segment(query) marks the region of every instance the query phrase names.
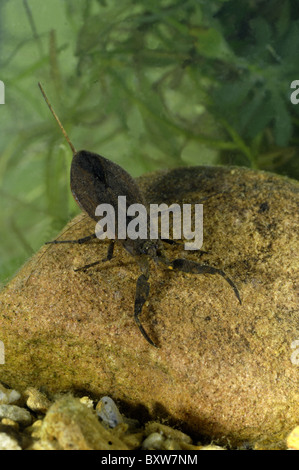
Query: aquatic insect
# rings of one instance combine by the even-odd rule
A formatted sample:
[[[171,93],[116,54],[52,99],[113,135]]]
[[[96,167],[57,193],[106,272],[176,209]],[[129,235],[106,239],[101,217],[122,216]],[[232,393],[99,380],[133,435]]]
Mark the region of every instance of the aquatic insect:
[[[139,203],[145,205],[145,201],[137,184],[131,176],[120,166],[95,153],[84,150],[76,151],[58,117],[52,107],[40,83],[39,87],[50,110],[58,124],[72,151],[73,155],[71,170],[70,184],[72,193],[78,205],[90,218],[97,220],[95,213],[97,206],[103,203],[110,204],[116,209],[119,196],[126,196],[127,207],[132,204]],[[223,277],[232,288],[241,305],[241,300],[238,290],[233,281],[220,269],[181,258],[169,260],[164,253],[163,242],[174,244],[175,240],[159,239],[151,240],[149,235],[147,239],[132,239],[128,238],[116,240],[135,258],[139,265],[141,273],[137,280],[135,297],[134,318],[137,325],[144,338],[153,346],[158,347],[150,338],[140,322],[140,316],[143,307],[149,295],[150,286],[149,282],[149,259],[162,263],[169,269],[195,274],[217,274]],[[104,261],[112,260],[115,240],[110,240],[107,255],[104,259],[85,266],[76,270],[84,270]],[[56,240],[47,243],[74,243],[83,244],[96,237],[96,233],[77,240]],[[126,214],[126,222],[130,222],[130,217]]]

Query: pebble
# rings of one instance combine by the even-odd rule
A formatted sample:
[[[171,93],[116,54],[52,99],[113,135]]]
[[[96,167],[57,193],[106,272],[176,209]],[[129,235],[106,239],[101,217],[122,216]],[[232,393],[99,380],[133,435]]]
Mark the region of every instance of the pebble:
[[[223,447],[212,444],[208,444],[210,445],[207,445],[200,447],[200,450],[226,450]]]
[[[33,387],[28,387],[24,393],[24,396],[27,397],[26,405],[33,411],[42,413],[46,413],[49,408],[51,404],[50,400],[47,398],[45,394],[41,392],[37,389]]]
[[[148,422],[145,427],[145,433],[147,436],[145,440],[143,441],[142,448],[148,450],[200,450],[200,445],[193,445],[190,437],[184,433],[178,430],[171,428],[170,426],[164,425],[158,422]]]
[[[2,424],[6,426],[10,426],[15,429],[18,430],[19,430],[19,423],[18,423],[15,421],[9,418],[4,418],[1,420],[1,424]]]
[[[25,409],[20,407],[16,405],[11,405],[4,404],[0,405],[0,419],[7,418],[16,422],[23,426],[28,426],[32,423],[32,418],[30,412]]]
[[[80,400],[68,395],[60,398],[51,406],[43,420],[40,430],[40,440],[34,444],[32,448],[36,450],[107,450],[127,450],[130,448],[117,435],[104,428],[97,417],[95,412],[80,402]]]
[[[93,405],[93,400],[92,400],[88,397],[86,396],[84,396],[80,398],[80,402],[86,406],[91,409],[93,409],[94,403]]]
[[[30,435],[34,439],[40,439],[41,435],[41,429],[43,421],[44,420],[39,419],[32,423],[32,425],[25,428],[26,433]]]
[[[146,450],[160,449],[162,445],[164,440],[163,436],[159,433],[157,432],[153,432],[155,433],[152,433],[143,441],[142,448]]]
[[[13,405],[0,405],[0,450],[109,450],[132,450],[136,449],[151,450],[166,450],[170,451],[185,450],[189,451],[212,450],[227,450],[213,443],[204,445],[200,443],[194,444],[190,436],[167,425],[154,421],[141,424],[136,428],[136,419],[133,428],[127,423],[131,421],[125,416],[121,415],[114,401],[109,397],[102,397],[95,410],[92,405],[93,401],[85,396],[79,399],[67,395],[55,401],[42,419],[38,419],[31,423],[31,415],[26,409]],[[292,430],[282,445],[282,449],[299,450],[299,425]],[[115,424],[114,416],[119,414],[122,421],[112,428],[108,428],[108,422]],[[269,443],[254,447],[255,450],[268,449]],[[99,415],[99,411],[106,420],[106,423]]]
[[[5,387],[0,383],[0,404],[11,404],[15,403],[20,399],[21,395],[20,393],[15,390],[9,389]]]
[[[114,401],[108,396],[103,396],[96,406],[96,411],[98,416],[102,419],[103,423],[104,424],[111,428],[115,427],[121,423],[123,423],[123,418],[118,409]]]
[[[0,432],[0,450],[22,450],[22,449],[19,444],[18,441],[8,434],[4,432]]]
[[[293,430],[289,435],[287,439],[287,445],[288,449],[297,450],[299,450],[299,426],[298,426],[293,429]]]

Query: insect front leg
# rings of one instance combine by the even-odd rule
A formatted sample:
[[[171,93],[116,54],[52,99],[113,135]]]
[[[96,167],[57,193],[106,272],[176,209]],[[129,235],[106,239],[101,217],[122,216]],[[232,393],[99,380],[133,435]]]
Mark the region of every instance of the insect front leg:
[[[108,247],[107,256],[101,260],[99,260],[90,264],[84,266],[76,269],[73,271],[80,271],[85,270],[98,264],[102,262],[110,261],[111,260],[113,256],[114,248],[115,243],[114,240],[111,240]]]
[[[96,238],[96,234],[93,234],[76,240],[55,240],[44,243],[47,244],[61,244],[66,243],[81,244],[85,243],[95,238]]]
[[[239,292],[236,286],[232,280],[221,270],[210,266],[200,264],[191,260],[181,259],[176,259],[167,263],[169,268],[188,273],[199,274],[217,274],[223,277],[227,282],[233,289],[236,296],[241,305],[241,300]]]
[[[96,238],[96,234],[94,234],[75,240],[56,240],[50,241],[45,243],[45,245],[56,244],[66,243],[81,244],[85,243],[95,238]],[[26,286],[29,281],[32,275],[35,270],[33,270],[28,277],[25,284]],[[39,260],[44,256],[47,251],[47,250],[40,256]],[[69,229],[63,232],[63,234],[71,228],[71,226]],[[51,247],[47,247],[48,250]],[[72,224],[75,225],[77,224]]]
[[[149,277],[149,267],[148,262],[145,258],[141,263],[140,266],[142,273],[139,277],[137,281],[136,288],[135,300],[134,311],[134,319],[140,331],[146,340],[154,347],[158,347],[150,338],[144,329],[140,321],[139,316],[141,314],[143,306],[147,299],[149,294],[150,286],[148,281]]]

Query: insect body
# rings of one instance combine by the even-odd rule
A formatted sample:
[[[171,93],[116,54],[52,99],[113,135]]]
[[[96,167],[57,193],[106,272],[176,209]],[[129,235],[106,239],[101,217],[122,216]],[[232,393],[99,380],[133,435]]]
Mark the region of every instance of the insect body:
[[[126,196],[127,207],[133,204],[139,203],[145,205],[143,196],[135,180],[122,168],[118,165],[97,154],[84,150],[76,151],[52,107],[40,83],[39,84],[40,89],[49,108],[60,127],[73,153],[73,158],[71,166],[71,191],[79,207],[92,219],[97,220],[95,213],[98,204],[108,203],[116,209],[118,201],[118,196]],[[145,339],[153,346],[157,347],[144,329],[139,319],[143,306],[149,296],[149,259],[153,259],[156,263],[161,262],[168,268],[188,273],[199,274],[217,274],[222,276],[233,289],[241,305],[240,295],[233,281],[221,270],[207,265],[203,265],[187,259],[176,259],[172,261],[167,258],[163,249],[163,244],[161,239],[151,240],[149,235],[147,239],[138,238],[133,240],[129,238],[116,240],[138,261],[141,273],[137,280],[134,310],[134,319]],[[112,259],[115,240],[110,240],[107,256],[104,260],[98,261],[77,270],[86,269],[103,261]],[[96,233],[78,240],[53,241],[47,243],[84,243],[96,237]],[[163,240],[167,243],[176,243],[171,240]],[[126,222],[130,222],[130,217],[126,215]]]

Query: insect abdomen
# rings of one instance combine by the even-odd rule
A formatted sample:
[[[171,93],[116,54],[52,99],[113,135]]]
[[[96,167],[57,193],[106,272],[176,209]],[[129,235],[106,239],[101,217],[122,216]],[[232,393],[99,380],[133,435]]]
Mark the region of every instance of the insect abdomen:
[[[134,179],[123,169],[118,165],[99,155],[85,150],[81,150],[74,155],[71,167],[71,189],[74,197],[78,205],[92,218],[96,221],[95,213],[96,207],[100,204],[106,203],[112,205],[117,211],[118,196],[126,196],[126,203],[127,207],[132,204],[137,203],[145,204],[140,191]]]

